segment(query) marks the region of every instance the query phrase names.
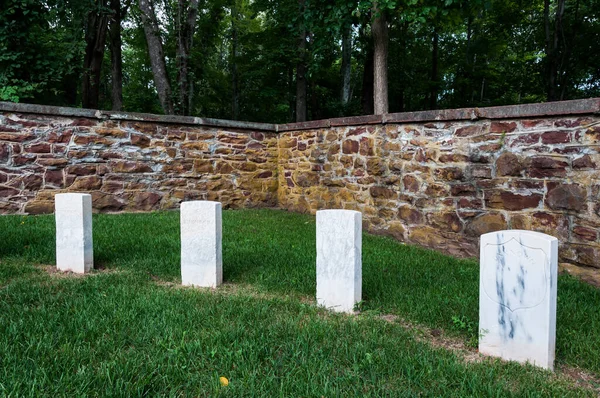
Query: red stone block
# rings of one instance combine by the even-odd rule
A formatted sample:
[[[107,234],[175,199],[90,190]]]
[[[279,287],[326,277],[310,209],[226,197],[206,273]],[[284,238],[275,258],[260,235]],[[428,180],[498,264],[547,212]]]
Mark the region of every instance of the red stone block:
[[[533,194],[527,195],[517,194],[509,191],[494,190],[485,192],[485,202],[487,207],[491,208],[509,210],[511,211],[522,210],[529,208],[537,208],[540,204],[543,198],[542,194]]]
[[[488,130],[492,133],[506,133],[515,131],[518,125],[514,122],[492,122],[490,125],[490,130]]]

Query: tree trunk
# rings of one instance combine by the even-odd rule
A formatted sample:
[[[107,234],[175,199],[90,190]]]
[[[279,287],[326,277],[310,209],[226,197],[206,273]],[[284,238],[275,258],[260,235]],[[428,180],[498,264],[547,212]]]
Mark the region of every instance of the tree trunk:
[[[161,105],[165,114],[174,114],[173,104],[171,97],[171,88],[166,68],[164,52],[157,19],[152,5],[149,0],[139,0],[139,7],[141,11],[141,17],[145,34],[155,83]]]
[[[383,114],[389,112],[388,97],[388,78],[387,74],[388,44],[389,39],[388,34],[388,29],[385,12],[380,10],[376,2],[373,8],[373,14],[372,31],[374,47],[374,114]]]
[[[303,17],[305,4],[305,0],[298,0],[300,17],[300,26],[298,38],[298,61],[296,71],[296,122],[304,122],[307,118],[307,100],[306,57],[307,45],[306,41],[307,35],[306,27],[304,26]]]
[[[189,115],[191,110],[190,107],[190,98],[191,94],[189,80],[189,57],[193,41],[193,37],[195,30],[198,11],[198,0],[178,0],[176,27],[177,33],[177,72],[179,95],[179,113],[185,115]]]
[[[231,24],[232,34],[231,65],[232,87],[232,116],[233,120],[239,119],[239,88],[237,64],[238,48],[238,42],[237,19],[238,18],[236,5],[234,0],[234,6],[232,7]]]
[[[432,52],[432,59],[431,80],[430,99],[429,108],[433,110],[437,108],[438,84],[438,57],[439,37],[437,27],[434,27],[433,35]]]
[[[342,44],[342,62],[341,66],[342,78],[342,84],[341,101],[343,108],[347,105],[350,99],[351,83],[351,65],[352,43],[352,24],[348,22],[343,29]]]
[[[362,106],[362,113],[366,115],[374,113],[374,61],[373,50],[371,46],[369,46],[366,51],[363,71],[361,104]]]
[[[109,25],[110,50],[111,54],[112,95],[112,110],[121,111],[123,107],[122,87],[123,83],[122,60],[122,47],[121,26],[121,22],[126,12],[126,8],[121,8],[120,0],[111,0],[110,5],[113,15]]]
[[[83,73],[82,96],[82,106],[85,108],[97,109],[99,102],[99,91],[101,70],[105,47],[106,37],[108,25],[108,15],[98,10],[94,10],[89,13],[87,19],[87,28],[85,34],[86,47],[84,60]],[[98,7],[106,5],[102,2]]]

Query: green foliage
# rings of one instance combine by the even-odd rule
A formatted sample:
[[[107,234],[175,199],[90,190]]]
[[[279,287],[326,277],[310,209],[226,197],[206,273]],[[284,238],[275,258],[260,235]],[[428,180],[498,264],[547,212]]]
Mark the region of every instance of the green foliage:
[[[600,95],[600,76],[596,55],[600,50],[600,6],[597,0],[584,0],[566,3],[558,49],[554,58],[547,56],[543,1],[466,0],[305,0],[302,8],[297,0],[201,0],[190,58],[189,76],[193,89],[191,110],[194,115],[232,119],[234,65],[238,75],[239,119],[284,123],[294,120],[299,29],[307,29],[308,115],[311,119],[361,114],[363,73],[371,46],[370,25],[376,9],[387,14],[389,23],[389,85],[390,111],[414,111],[432,107],[447,108],[509,104],[545,101],[548,97],[548,64],[558,62],[556,89],[564,100]],[[5,0],[0,11],[0,99],[78,106],[83,62],[85,16],[97,2],[64,0]],[[130,4],[123,24],[124,100],[125,111],[161,112],[155,88],[137,3],[123,0],[122,5]],[[176,52],[177,38],[175,23],[177,17],[177,0],[155,0],[175,104],[178,100]],[[350,25],[352,40],[351,96],[348,104],[344,106],[340,102],[341,85],[342,34]],[[110,53],[106,51],[102,74],[100,105],[110,109],[111,87]],[[550,27],[555,28],[556,1],[550,1]],[[237,55],[231,54],[234,29],[237,37]],[[437,56],[433,50],[434,36],[438,46]]]

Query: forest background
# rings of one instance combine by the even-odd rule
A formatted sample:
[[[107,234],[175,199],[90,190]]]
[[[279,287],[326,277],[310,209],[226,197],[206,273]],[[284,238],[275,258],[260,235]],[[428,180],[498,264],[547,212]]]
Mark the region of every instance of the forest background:
[[[0,0],[0,100],[127,111],[186,115],[276,123],[365,114],[554,101],[600,96],[600,0],[398,0]]]

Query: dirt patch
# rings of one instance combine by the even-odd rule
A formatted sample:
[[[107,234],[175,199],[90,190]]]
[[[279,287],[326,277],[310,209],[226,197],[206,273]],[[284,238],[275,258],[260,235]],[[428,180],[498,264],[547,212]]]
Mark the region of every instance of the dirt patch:
[[[378,316],[383,320],[400,325],[402,327],[414,333],[417,341],[427,343],[434,347],[442,348],[453,352],[466,363],[480,363],[488,361],[496,361],[501,359],[480,354],[477,349],[467,346],[463,340],[450,336],[445,335],[442,329],[433,329],[407,321],[395,315],[386,314]],[[565,380],[580,388],[593,391],[600,397],[600,377],[579,368],[563,365],[555,367],[554,377]]]
[[[59,271],[55,265],[49,265],[39,264],[34,267],[40,270],[54,278],[71,278],[75,279],[98,275],[102,274],[113,273],[119,273],[124,271],[117,269],[107,269],[103,267],[96,268],[92,269],[89,273],[82,274],[69,271]]]

